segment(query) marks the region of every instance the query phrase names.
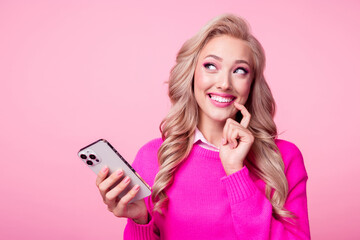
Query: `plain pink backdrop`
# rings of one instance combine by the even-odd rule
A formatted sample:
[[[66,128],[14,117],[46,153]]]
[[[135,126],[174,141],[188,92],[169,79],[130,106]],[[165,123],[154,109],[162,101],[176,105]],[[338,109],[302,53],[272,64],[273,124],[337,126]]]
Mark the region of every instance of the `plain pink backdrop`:
[[[359,62],[360,50],[360,1],[188,1],[100,1],[1,1],[0,3],[0,99],[1,123],[0,154],[1,158],[0,175],[0,227],[1,239],[122,239],[125,220],[117,218],[107,211],[95,186],[95,176],[76,156],[78,149],[99,138],[107,138],[131,163],[139,148],[152,138],[159,137],[158,125],[170,107],[165,82],[174,63],[176,54],[184,41],[193,35],[209,20],[219,14],[229,12],[245,17],[251,24],[253,31],[265,48],[267,56],[266,76],[274,95],[278,108],[275,120],[281,133],[280,138],[294,142],[302,151],[309,176],[308,187],[308,202],[312,239],[360,239],[360,206],[358,138],[359,134],[360,72]]]

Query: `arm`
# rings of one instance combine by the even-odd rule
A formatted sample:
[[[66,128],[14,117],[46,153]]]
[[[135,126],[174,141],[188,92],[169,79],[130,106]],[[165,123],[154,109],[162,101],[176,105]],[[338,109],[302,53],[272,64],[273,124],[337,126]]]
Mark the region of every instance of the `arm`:
[[[124,231],[124,240],[154,240],[159,239],[159,235],[157,230],[155,226],[153,217],[149,214],[149,222],[146,224],[139,224],[130,219],[127,220],[127,224]],[[145,200],[146,205],[149,213],[150,211],[151,213],[150,206],[150,201],[152,200],[148,196]]]
[[[133,163],[132,164],[133,167],[145,181],[151,186],[153,185],[154,179],[158,169],[157,154],[157,150],[161,143],[161,141],[157,140],[153,140],[144,146],[139,150]],[[151,200],[151,196],[147,197],[144,200],[148,213],[148,222],[145,224],[140,224],[131,219],[127,219],[127,224],[124,231],[124,240],[152,240],[159,239],[159,232],[156,226],[152,213],[153,206]]]
[[[256,186],[252,179],[250,178],[248,169],[244,166],[241,170],[223,178],[222,181],[228,193],[235,228],[239,239],[310,239],[310,235],[307,208],[306,189],[306,182],[308,178],[305,169],[302,156],[299,150],[294,146],[288,155],[286,159],[289,163],[287,167],[286,174],[289,186],[289,193],[284,207],[298,217],[291,223],[276,219],[272,215],[272,206],[270,202],[260,190]]]

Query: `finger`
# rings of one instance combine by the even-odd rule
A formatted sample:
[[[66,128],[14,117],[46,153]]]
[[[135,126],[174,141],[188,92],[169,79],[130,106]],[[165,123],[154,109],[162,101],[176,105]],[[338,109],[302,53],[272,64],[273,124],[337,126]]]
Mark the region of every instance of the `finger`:
[[[96,182],[96,186],[98,187],[101,182],[105,179],[108,173],[108,169],[109,170],[107,166],[104,166],[99,172],[97,175]]]
[[[241,113],[243,116],[242,121],[241,119],[240,125],[241,125],[245,128],[247,128],[250,122],[251,116],[251,115],[248,111],[245,106],[236,102],[235,101],[234,105],[237,109],[241,111]]]
[[[225,145],[229,143],[229,139],[228,134],[231,129],[231,125],[235,123],[238,124],[236,121],[230,118],[229,117],[226,121],[225,125],[223,129],[222,141],[222,145]]]
[[[239,127],[239,123],[232,119],[228,119],[227,122],[228,128],[227,126],[226,133],[226,139],[228,143],[229,143],[231,148],[235,148],[237,145],[237,139],[233,137],[234,135],[234,130],[235,132],[237,127],[238,128]],[[236,131],[235,133],[236,136]]]
[[[106,193],[105,198],[107,203],[108,201],[109,203],[116,200],[117,196],[127,187],[130,182],[130,179],[127,175],[121,182],[112,189]]]
[[[223,129],[222,140],[222,145],[226,145],[228,143],[227,138],[227,133],[229,129],[230,121],[231,123],[230,119],[231,118],[227,119],[225,125]]]
[[[118,180],[122,177],[123,173],[124,172],[120,169],[110,175],[110,176],[100,183],[98,187],[100,192],[104,199],[106,193],[111,186]]]
[[[246,130],[238,123],[236,122],[231,125],[231,131],[229,133],[229,137],[231,144],[232,149],[234,149],[238,146],[241,139],[245,134],[244,130]]]
[[[238,141],[241,137],[241,128],[238,126],[234,127],[233,126],[233,130],[232,128],[230,139],[231,137],[232,147],[233,149],[237,147],[238,145]]]
[[[120,206],[122,208],[128,204],[136,195],[139,191],[140,190],[140,186],[139,185],[135,185],[128,193],[121,198],[118,204],[118,206]]]

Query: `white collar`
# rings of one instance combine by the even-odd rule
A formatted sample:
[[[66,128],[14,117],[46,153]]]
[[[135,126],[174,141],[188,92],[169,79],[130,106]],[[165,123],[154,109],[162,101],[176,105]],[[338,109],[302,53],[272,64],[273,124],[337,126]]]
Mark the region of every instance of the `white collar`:
[[[197,144],[202,147],[209,150],[215,151],[219,151],[219,148],[218,148],[214,145],[208,142],[205,138],[201,132],[198,128],[196,128],[195,133],[194,140],[194,144]]]

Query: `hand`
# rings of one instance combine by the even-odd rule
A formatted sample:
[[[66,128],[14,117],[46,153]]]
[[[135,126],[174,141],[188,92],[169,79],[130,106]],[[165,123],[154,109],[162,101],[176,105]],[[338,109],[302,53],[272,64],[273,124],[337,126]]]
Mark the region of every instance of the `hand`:
[[[96,185],[99,190],[104,202],[108,206],[108,210],[118,217],[124,217],[133,219],[136,222],[140,224],[148,224],[148,212],[145,204],[144,199],[139,200],[132,203],[128,203],[135,197],[139,190],[139,186],[135,185],[131,190],[120,199],[119,200],[118,196],[127,186],[130,182],[130,179],[126,177],[112,189],[109,188],[124,175],[121,169],[113,173],[108,177],[107,177],[109,170],[106,166],[97,174]]]
[[[234,173],[242,168],[245,159],[254,141],[254,137],[251,132],[247,128],[250,121],[251,115],[243,105],[234,102],[234,106],[241,111],[243,117],[240,123],[230,118],[226,121],[223,131],[223,135],[222,144],[220,147],[220,158],[222,162],[225,171],[227,175]]]

